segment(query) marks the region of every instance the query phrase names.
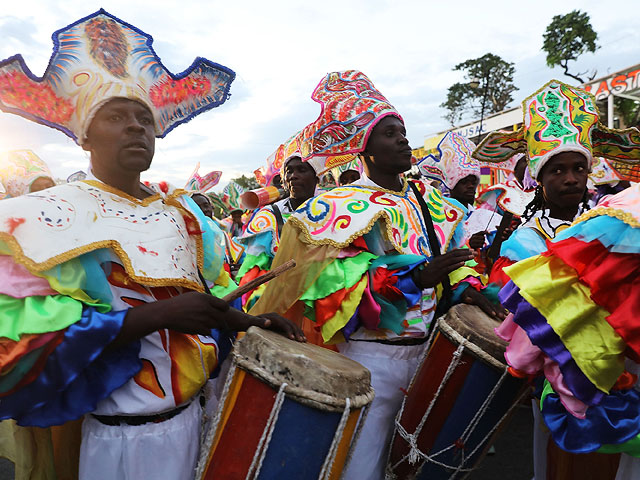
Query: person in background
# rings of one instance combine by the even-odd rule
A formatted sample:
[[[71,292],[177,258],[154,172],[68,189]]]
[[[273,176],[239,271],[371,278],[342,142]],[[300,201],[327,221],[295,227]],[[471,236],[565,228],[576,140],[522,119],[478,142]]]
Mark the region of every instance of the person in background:
[[[44,161],[39,158],[35,153],[30,150],[14,150],[0,154],[0,191],[1,189],[0,198],[13,198],[28,193],[37,192],[55,186],[55,182],[52,177],[52,173]]]

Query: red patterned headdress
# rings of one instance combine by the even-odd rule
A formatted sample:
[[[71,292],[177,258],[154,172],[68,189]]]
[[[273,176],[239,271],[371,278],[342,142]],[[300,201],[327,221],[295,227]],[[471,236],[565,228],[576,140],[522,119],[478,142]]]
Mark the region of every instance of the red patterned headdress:
[[[376,88],[366,75],[356,70],[329,73],[317,86],[311,98],[322,105],[322,110],[318,119],[302,130],[300,146],[303,160],[307,161],[314,157],[335,157],[347,154],[357,154],[364,150],[371,130],[384,117],[392,115],[402,119],[398,112]],[[344,160],[349,161],[354,157],[346,156]]]

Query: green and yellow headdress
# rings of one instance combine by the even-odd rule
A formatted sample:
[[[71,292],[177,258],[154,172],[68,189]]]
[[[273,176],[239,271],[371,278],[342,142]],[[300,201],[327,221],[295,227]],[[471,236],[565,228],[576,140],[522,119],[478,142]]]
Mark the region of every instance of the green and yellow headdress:
[[[561,152],[572,151],[584,154],[590,165],[596,155],[624,163],[640,163],[640,132],[635,127],[623,130],[609,129],[599,121],[599,114],[594,96],[586,91],[573,87],[556,80],[552,80],[523,101],[523,126],[515,132],[491,132],[477,147],[472,156],[480,161],[498,163],[505,161],[518,152],[526,153],[532,176],[537,179],[543,167],[551,157]]]

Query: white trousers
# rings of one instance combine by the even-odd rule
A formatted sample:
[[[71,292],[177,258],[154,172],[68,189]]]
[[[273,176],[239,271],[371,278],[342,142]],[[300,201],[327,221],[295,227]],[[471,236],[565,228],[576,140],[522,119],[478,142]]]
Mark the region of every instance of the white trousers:
[[[158,423],[150,423],[138,426],[123,425],[113,426],[104,425],[90,415],[86,416],[83,423],[79,475],[80,480],[193,480],[198,459],[201,421],[201,408],[196,397],[191,405],[171,419]]]
[[[360,363],[370,371],[375,397],[370,407],[357,444],[355,445],[351,460],[341,479],[348,480],[383,480],[391,437],[394,430],[394,420],[401,406],[404,394],[401,390],[407,388],[415,372],[426,345],[406,346],[396,346],[372,342],[352,341],[338,345],[340,353]]]

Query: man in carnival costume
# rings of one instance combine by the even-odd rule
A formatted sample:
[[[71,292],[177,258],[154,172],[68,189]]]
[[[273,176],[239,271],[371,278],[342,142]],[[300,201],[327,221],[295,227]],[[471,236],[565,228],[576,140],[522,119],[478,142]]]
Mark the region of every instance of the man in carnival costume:
[[[0,199],[5,198],[11,198],[32,192],[40,191],[55,185],[51,172],[46,163],[39,158],[36,154],[29,150],[15,150],[0,154]]]
[[[542,252],[546,249],[546,242],[571,224],[577,215],[588,208],[587,181],[592,162],[592,157],[589,150],[591,139],[585,128],[597,121],[597,111],[594,101],[582,91],[553,80],[523,101],[524,122],[522,128],[515,132],[493,132],[475,149],[474,156],[481,161],[504,161],[515,152],[526,150],[528,167],[537,184],[533,198],[522,213],[523,222],[508,239],[502,244],[499,257],[492,266],[490,282],[503,286],[508,280],[501,270],[509,265]],[[582,108],[575,108],[574,103]]]
[[[230,69],[200,58],[178,77],[167,71],[151,48],[152,38],[102,10],[54,33],[55,51],[43,78],[34,77],[19,55],[0,63],[0,109],[63,131],[92,155],[88,180],[61,185],[46,191],[0,202],[0,304],[0,336],[2,341],[0,418],[13,418],[22,426],[50,427],[84,417],[78,474],[84,479],[191,479],[198,455],[201,408],[198,394],[229,346],[228,332],[255,325],[276,327],[301,340],[299,332],[278,316],[250,317],[206,292],[205,279],[214,282],[217,295],[232,287],[224,268],[220,243],[187,193],[162,183],[155,192],[140,183],[140,173],[149,168],[154,153],[155,137],[163,137],[173,128],[200,113],[224,103],[235,75]]]
[[[589,185],[594,191],[589,201],[589,205],[593,207],[608,196],[614,195],[629,187],[631,184],[629,179],[615,170],[607,159],[600,157],[595,157],[593,163],[591,172],[589,175]]]
[[[320,167],[319,162],[301,162],[299,133],[291,137],[272,154],[267,161],[269,165],[279,166],[284,187],[289,192],[289,196],[276,202],[258,209],[251,217],[242,236],[237,238],[238,242],[246,247],[247,255],[237,275],[238,282],[243,285],[269,271],[274,257],[277,251],[283,227],[291,214],[301,205],[316,194],[319,177],[316,170]],[[243,306],[248,310],[253,306],[264,290],[265,285],[244,295],[243,300]]]
[[[439,155],[428,155],[417,164],[422,175],[428,179],[437,181],[440,188],[454,204],[465,211],[465,242],[468,241],[471,248],[481,248],[484,244],[484,229],[473,231],[468,228],[468,221],[475,211],[474,205],[476,190],[480,180],[480,163],[471,156],[476,144],[454,132],[447,132],[437,147]]]
[[[429,203],[435,233],[444,253],[436,257],[430,244],[420,202],[409,183],[399,175],[410,169],[412,156],[401,116],[363,73],[354,70],[329,73],[314,90],[312,98],[323,105],[320,118],[302,131],[302,159],[361,153],[364,160],[364,175],[353,184],[337,188],[309,200],[291,215],[284,229],[274,267],[293,257],[299,265],[269,285],[251,312],[275,310],[299,322],[302,318],[312,320],[326,343],[337,344],[340,352],[370,369],[376,395],[344,478],[371,479],[382,478],[395,416],[402,402],[402,388],[406,388],[417,366],[436,308],[436,285],[449,277],[453,286],[453,301],[462,296],[469,302],[480,303],[493,315],[501,315],[476,289],[481,285],[460,267],[472,257],[468,250],[455,249],[462,235],[460,227],[464,212],[452,204],[437,190],[421,182],[414,184],[420,198]]]
[[[504,274],[512,280],[500,293],[501,301],[512,312],[497,333],[510,343],[505,356],[514,374],[521,376],[542,374],[546,377],[540,400],[534,403],[534,466],[536,478],[614,478],[619,458],[591,452],[611,453],[625,451],[637,455],[637,436],[640,431],[640,398],[633,388],[635,378],[623,370],[625,353],[637,360],[640,351],[632,338],[633,320],[637,318],[638,296],[635,287],[638,278],[637,189],[629,189],[599,207],[580,216],[573,227],[569,227],[585,197],[587,174],[596,155],[620,162],[638,162],[640,158],[640,133],[635,129],[615,131],[600,124],[594,96],[553,79],[524,101],[524,126],[516,132],[496,132],[489,135],[473,154],[481,161],[498,161],[516,151],[527,150],[531,173],[539,184],[535,202],[527,209],[537,211],[502,247],[507,250],[529,258],[504,269]],[[540,417],[544,417],[545,429],[540,427]]]

